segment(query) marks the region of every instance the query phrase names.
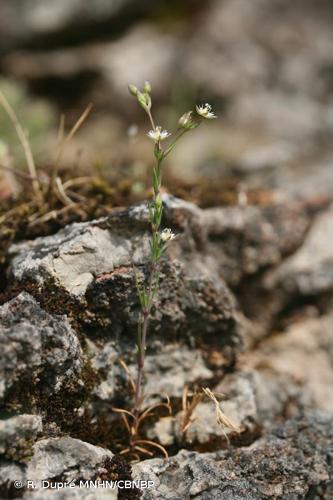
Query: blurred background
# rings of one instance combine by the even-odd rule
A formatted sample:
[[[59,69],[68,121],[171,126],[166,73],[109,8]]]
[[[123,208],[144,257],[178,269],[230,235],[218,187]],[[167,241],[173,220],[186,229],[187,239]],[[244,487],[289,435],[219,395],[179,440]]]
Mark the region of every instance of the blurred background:
[[[69,177],[81,175],[101,175],[111,184],[117,179],[135,179],[127,188],[134,194],[144,192],[151,159],[151,144],[145,135],[149,127],[143,112],[127,91],[128,82],[141,87],[146,79],[152,83],[155,120],[169,130],[174,130],[179,116],[197,103],[211,103],[219,119],[188,134],[170,158],[166,186],[180,196],[183,189],[204,206],[223,201],[218,193],[229,185],[241,185],[247,189],[273,189],[300,194],[333,193],[333,0],[93,0],[0,0],[0,88],[15,110],[30,139],[38,167],[46,172],[54,162],[60,118],[65,115],[65,127],[68,131],[89,103],[93,104],[92,111],[79,131],[63,152],[61,170]],[[12,125],[1,109],[0,114],[0,160],[9,155],[17,169],[23,164],[22,152]],[[1,196],[12,190],[13,181],[8,188],[8,172],[1,171]]]

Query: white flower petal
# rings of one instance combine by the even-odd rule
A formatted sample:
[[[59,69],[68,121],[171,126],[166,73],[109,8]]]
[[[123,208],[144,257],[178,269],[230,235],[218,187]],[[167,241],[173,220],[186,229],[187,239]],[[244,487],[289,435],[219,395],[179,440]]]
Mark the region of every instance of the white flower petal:
[[[210,104],[206,103],[205,105],[197,105],[196,108],[197,114],[206,119],[213,119],[217,118],[217,117],[212,110],[212,108]]]
[[[147,136],[156,142],[162,141],[164,140],[171,135],[168,131],[162,129],[162,127],[158,126],[157,125],[155,129],[148,132]]]
[[[167,242],[172,240],[175,236],[175,235],[171,230],[170,228],[166,228],[160,233],[160,237],[162,241],[163,242]]]

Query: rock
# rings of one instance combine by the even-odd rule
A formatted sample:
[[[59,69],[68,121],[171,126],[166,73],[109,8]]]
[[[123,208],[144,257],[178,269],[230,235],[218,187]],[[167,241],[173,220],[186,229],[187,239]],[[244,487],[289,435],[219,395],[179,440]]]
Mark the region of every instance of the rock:
[[[239,287],[251,277],[260,274],[261,270],[280,262],[302,242],[310,221],[310,213],[305,202],[295,200],[259,206],[239,206],[204,209],[165,194],[165,224],[173,228],[177,236],[161,266],[159,301],[152,317],[149,348],[146,363],[146,405],[159,401],[165,395],[180,400],[184,385],[207,382],[222,376],[225,368],[233,365],[243,349],[265,334],[265,330],[245,320],[232,293],[224,281]],[[68,226],[54,235],[13,245],[10,250],[11,260],[9,276],[15,283],[16,290],[24,289],[30,291],[47,311],[67,313],[74,323],[89,334],[90,340],[85,342],[90,352],[92,368],[98,375],[89,390],[94,416],[111,402],[122,398],[127,385],[126,374],[117,361],[120,357],[126,362],[133,376],[136,372],[134,349],[138,316],[138,300],[134,280],[133,261],[140,281],[146,279],[149,241],[147,206],[141,204],[99,220]],[[237,403],[230,403],[230,412],[237,415],[249,434],[262,425],[262,418],[256,414],[257,409],[241,411],[245,406],[246,383],[254,398],[256,383],[244,380]],[[201,413],[210,412],[213,431],[207,430],[207,436],[200,437],[193,426],[190,441],[204,443],[216,432],[225,439],[215,424],[214,413],[204,405]],[[81,382],[77,372],[72,381],[77,389]],[[259,301],[257,307],[269,312],[264,302]],[[246,300],[240,295],[242,305],[249,314]],[[253,431],[249,430],[248,419],[253,423]],[[98,340],[92,337],[90,332],[96,332]],[[257,293],[250,293],[251,297],[257,299]]]
[[[206,345],[216,345],[225,346],[231,355],[241,348],[242,340],[242,334],[238,319],[235,300],[230,291],[222,281],[196,274],[188,276],[184,265],[179,262],[174,261],[162,264],[160,270],[160,284],[158,304],[151,321],[151,329],[154,339],[158,339],[161,331],[165,339],[174,340],[179,335],[188,342],[191,338],[194,343],[202,342],[204,335]],[[94,317],[105,318],[106,325],[110,324],[114,336],[123,340],[129,337],[133,338],[136,332],[138,317],[137,297],[133,274],[133,268],[129,266],[97,278],[87,291],[86,297],[93,313]],[[146,268],[142,268],[143,274]]]
[[[156,311],[156,327],[161,324],[163,329],[177,331],[206,329],[212,331],[221,330],[235,320],[235,302],[224,281],[234,286],[247,276],[256,273],[259,269],[278,264],[285,255],[296,249],[302,241],[310,219],[305,202],[287,200],[267,206],[223,207],[202,210],[190,203],[164,195],[166,223],[177,232],[177,238],[170,247],[169,257],[162,266],[160,304]],[[146,205],[139,205],[121,213],[116,212],[108,218],[68,226],[54,235],[12,245],[10,252],[12,260],[8,277],[36,294],[48,284],[67,314],[73,301],[79,306],[76,315],[91,322],[96,314],[113,325],[113,331],[121,333],[125,325],[133,327],[137,321],[137,300],[133,277],[133,263],[144,280],[149,246],[149,236]],[[87,309],[88,315],[83,313],[82,308]]]
[[[2,22],[1,28],[4,32],[5,39],[1,45],[1,50],[8,50],[17,47],[34,44],[37,39],[37,45],[42,46],[48,43],[54,44],[56,39],[61,45],[64,34],[68,36],[75,26],[87,31],[105,26],[106,21],[114,25],[114,30],[119,31],[115,28],[121,19],[124,24],[123,18],[124,13],[138,14],[148,6],[146,0],[139,6],[132,0],[123,0],[115,2],[106,2],[99,0],[94,3],[94,8],[83,0],[79,0],[68,4],[65,0],[61,0],[56,5],[50,1],[44,2],[36,1],[32,7],[28,1],[13,0],[13,2],[6,0],[1,5],[0,14]],[[77,36],[82,39],[79,31]]]
[[[31,447],[33,443],[37,439],[37,435],[42,432],[42,418],[38,415],[32,415],[24,414],[0,420],[0,453],[7,457],[11,457],[18,461],[19,457],[23,456],[23,457],[31,452]]]
[[[72,500],[76,499],[95,500],[118,500],[118,492],[116,489],[106,488],[98,488],[87,487],[89,488],[81,487],[73,487],[66,489],[56,489],[58,490],[45,489],[33,492],[34,493],[28,492],[23,495],[23,499],[44,500],[44,498],[48,498],[60,500]]]
[[[262,358],[262,363],[257,365],[255,369],[247,368],[247,361],[242,371],[225,377],[217,389],[225,393],[230,401],[232,405],[234,398],[238,404],[238,411],[240,415],[244,414],[245,418],[241,423],[246,429],[248,434],[251,434],[251,429],[254,424],[262,429],[269,429],[273,422],[277,421],[282,418],[289,417],[297,414],[305,408],[313,406],[313,397],[307,390],[287,373],[282,372],[278,372],[269,368],[269,359],[266,363]],[[242,408],[244,396],[241,391],[243,383],[248,389],[248,397],[250,401],[251,390],[255,400],[256,411],[252,415],[248,410],[246,414]],[[246,403],[245,398],[245,408],[249,407]]]
[[[68,499],[81,497],[89,499],[96,498],[117,498],[117,488],[103,488],[97,489],[87,487],[84,482],[89,480],[96,481],[106,479],[111,480],[110,474],[113,455],[110,451],[70,437],[44,439],[35,443],[31,451],[31,458],[19,467],[12,462],[1,462],[0,467],[0,487],[3,491],[11,489],[11,483],[17,480],[22,482],[22,489],[18,493],[24,492],[24,498],[42,498],[47,497]],[[76,487],[60,487],[56,489],[47,489],[50,483],[73,483]],[[34,487],[29,486],[28,481],[33,481]]]
[[[293,202],[289,200],[285,203],[282,202],[260,207],[256,206],[215,208],[206,209],[203,213],[203,224],[209,236],[207,248],[207,253],[215,259],[219,272],[227,282],[233,285],[238,285],[245,276],[253,275],[263,268],[275,265],[281,261],[284,256],[296,249],[298,245],[302,242],[309,224],[309,217],[306,212],[305,204],[301,202]]]
[[[86,325],[92,325],[112,332],[113,337],[122,342],[134,339],[138,318],[138,303],[133,266],[135,266],[139,281],[147,279],[147,264],[149,249],[148,213],[145,205],[139,205],[122,212],[116,212],[110,217],[91,222],[71,225],[51,236],[11,246],[12,260],[9,277],[16,282],[19,289],[23,288],[33,293],[47,310],[54,312],[64,312]],[[200,209],[191,204],[165,196],[167,222],[177,227],[179,243],[170,248],[170,255],[161,266],[159,302],[151,322],[151,330],[156,333],[163,331],[164,337],[173,339],[180,334],[187,342],[191,337],[196,344],[203,341],[208,345],[217,344],[225,350],[226,357],[232,360],[242,344],[242,329],[234,297],[222,279],[217,276],[214,269],[203,270],[201,253],[196,253],[198,246],[204,244],[204,227],[200,225],[201,217]],[[48,301],[44,301],[46,288]]]
[[[176,344],[162,345],[162,341],[156,353],[147,353],[145,364],[145,405],[148,406],[163,399],[167,396],[171,398],[181,398],[184,386],[197,381],[209,380],[213,377],[213,373],[207,366],[199,349],[189,349],[186,345]],[[94,390],[94,394],[102,401],[110,401],[116,397],[120,397],[128,380],[126,373],[117,361],[124,358],[124,353],[117,351],[112,343],[107,343],[99,349],[89,341],[89,348],[91,359],[92,367],[98,371],[100,382]],[[136,362],[130,358],[127,364],[132,376],[136,376]]]
[[[287,259],[275,270],[268,273],[265,280],[265,285],[267,289],[273,289],[280,288],[289,296],[297,295],[306,296],[312,296],[325,293],[332,290],[333,284],[333,205],[328,210],[318,216],[314,222],[303,244],[299,250]]]
[[[75,223],[63,229],[53,236],[37,238],[29,243],[12,247],[13,252],[18,254],[15,261],[14,279],[21,280],[33,279],[38,285],[42,285],[47,278],[57,280],[57,285],[75,297],[84,295],[88,286],[93,280],[95,275],[113,271],[115,267],[121,267],[133,260],[133,264],[138,264],[138,260],[134,254],[134,244],[142,243],[139,238],[134,236],[132,246],[115,234],[112,240],[107,229],[103,229],[91,223]],[[148,242],[146,237],[144,250],[148,252]],[[142,252],[142,244],[139,248]]]
[[[55,285],[62,288],[65,292],[76,297],[83,297],[89,287],[98,276],[102,280],[119,268],[115,275],[146,262],[149,254],[149,235],[148,212],[146,204],[140,204],[122,212],[115,211],[110,217],[83,223],[75,223],[67,226],[54,235],[37,238],[31,241],[20,243],[11,247],[10,252],[13,259],[10,276],[18,281],[32,280],[39,285],[43,285],[47,279],[56,281]],[[200,217],[200,209],[189,203],[167,196],[165,200],[169,218],[179,225],[183,224],[187,228],[194,217]]]
[[[329,489],[333,473],[331,461],[333,450],[333,429],[330,415],[318,412],[309,412],[303,416],[289,421],[282,425],[276,427],[250,447],[203,454],[183,450],[175,456],[168,459],[157,459],[147,460],[134,466],[134,476],[155,481],[154,490],[144,490],[144,499],[166,498],[170,499],[188,498],[238,500],[246,498],[262,500],[268,498],[281,499],[288,498],[292,499],[305,498],[308,493],[314,493]]]
[[[175,344],[161,348],[161,352],[146,357],[146,376],[145,395],[153,402],[154,398],[167,395],[171,398],[181,398],[185,386],[192,383],[211,379],[215,375],[205,364],[201,350],[191,349]]]
[[[33,407],[35,403],[33,396],[42,391],[42,396],[47,397],[61,393],[64,398],[73,390],[73,386],[79,388],[83,385],[80,376],[83,364],[80,344],[76,335],[64,317],[53,317],[41,309],[34,299],[27,292],[23,292],[0,308],[0,316],[1,320],[0,333],[2,348],[2,354],[0,370],[1,378],[0,393],[2,401],[13,399],[21,404],[26,403],[29,407]]]
[[[217,394],[223,394],[220,405],[223,412],[241,431],[243,438],[253,440],[257,437],[259,428],[263,425],[262,419],[259,414],[256,397],[256,383],[260,382],[256,380],[255,375],[259,378],[259,374],[243,373],[235,373],[237,374],[227,375],[224,379],[213,391]],[[193,423],[186,433],[186,442],[193,443],[200,447],[208,449],[218,449],[226,445],[227,440],[229,436],[235,435],[235,432],[227,428],[223,427],[217,422],[215,408],[213,402],[205,400],[196,407],[193,413]],[[237,440],[243,439],[241,435]]]
[[[122,101],[130,103],[130,98],[127,87],[129,82],[132,82],[139,87],[148,79],[155,91],[155,100],[169,88],[171,81],[172,70],[177,62],[177,51],[180,46],[180,41],[176,37],[169,33],[162,33],[160,29],[148,23],[142,23],[139,25],[129,30],[126,36],[118,40],[100,47],[99,67],[100,71],[104,78],[106,84],[111,87],[116,94]],[[127,55],[125,64],[123,55],[125,52]]]
[[[87,352],[91,361],[92,368],[98,373],[99,379],[99,384],[93,389],[93,393],[100,401],[107,401],[111,400],[115,397],[119,383],[117,383],[117,378],[121,369],[120,365],[118,363],[120,353],[117,349],[114,342],[107,342],[102,345],[95,344],[95,343],[87,339]]]
[[[274,294],[264,293],[261,281],[243,290],[242,284],[263,270],[278,264],[301,244],[311,220],[310,201],[284,199],[268,205],[246,205],[201,209],[195,205],[164,194],[165,225],[171,227],[177,235],[161,265],[159,299],[151,321],[151,348],[159,349],[160,331],[170,343],[180,340],[188,345],[222,352],[224,366],[232,364],[241,350],[266,333],[266,328],[276,311]],[[133,267],[134,263],[139,281],[146,281],[148,272],[149,234],[147,207],[142,203],[120,213],[116,211],[108,217],[90,222],[69,225],[54,235],[12,245],[10,251],[9,279],[15,283],[14,290],[25,289],[35,296],[46,310],[53,313],[65,313],[81,327],[93,327],[107,339],[117,343],[116,351],[123,356],[133,352],[133,345],[136,335],[139,307]],[[255,327],[245,320],[228,285],[242,290],[239,296],[244,313],[261,325]],[[104,385],[100,389],[110,393],[110,384]],[[256,300],[262,294],[262,300]]]
[[[129,80],[141,85],[146,77],[152,81],[154,90],[154,104],[163,104],[166,96],[176,94],[178,102],[193,105],[191,93],[213,100],[221,120],[214,125],[188,135],[184,141],[185,155],[181,145],[174,153],[170,166],[175,174],[183,179],[207,177],[212,180],[224,178],[227,170],[242,176],[251,184],[254,176],[257,186],[281,187],[301,193],[305,182],[309,188],[313,183],[303,179],[311,176],[320,190],[332,192],[332,157],[318,176],[317,165],[324,151],[330,151],[330,135],[332,128],[331,77],[331,12],[328,0],[321,0],[320,5],[275,0],[267,4],[254,0],[250,8],[246,0],[209,3],[201,9],[175,6],[172,14],[181,28],[174,30],[174,23],[160,25],[160,2],[124,0],[109,3],[97,0],[94,10],[82,0],[78,0],[69,6],[62,0],[55,6],[50,2],[35,2],[32,8],[28,1],[4,0],[0,8],[2,38],[1,49],[9,55],[2,58],[1,65],[4,73],[28,82],[35,93],[47,93],[72,109],[78,106],[73,100],[95,103],[101,111],[107,109],[111,116],[112,130],[106,133],[105,112],[95,114],[93,126],[82,139],[78,148],[94,143],[105,159],[110,158],[110,144],[117,144],[117,151],[123,149],[126,163],[129,147],[120,134],[114,134],[115,112],[127,113],[126,91]],[[128,111],[136,121],[141,119],[140,109]],[[92,140],[92,132],[99,128],[99,142]],[[141,20],[140,16],[149,10],[149,18]],[[59,83],[66,92],[57,93]],[[121,123],[118,127],[122,132],[125,127]],[[72,164],[70,155],[65,163]]]
[[[302,387],[302,392],[310,394],[315,407],[328,411],[333,412],[333,403],[330,395],[333,382],[333,314],[317,318],[301,320],[291,326],[284,332],[267,339],[262,342],[259,349],[250,355],[248,362],[251,366],[259,366],[263,364],[270,367],[276,373],[284,374]]]
[[[265,91],[246,94],[241,97],[235,102],[233,111],[235,119],[241,126],[250,125],[250,123],[255,123],[272,136],[276,138],[276,146],[283,141],[288,145],[290,149],[298,147],[298,155],[300,154],[301,140],[306,138],[310,141],[320,136],[325,130],[324,119],[325,111],[319,102],[306,96],[291,97],[283,91],[277,90],[274,92],[266,90]],[[280,126],[284,121],[287,125],[285,128]],[[261,110],[265,108],[268,112],[263,114]],[[271,153],[270,159],[275,157]],[[279,166],[279,162],[274,165]]]
[[[266,185],[273,185],[277,188],[290,193],[289,195],[311,197],[326,196],[329,201],[332,201],[333,191],[333,158],[332,153],[329,148],[327,152],[324,151],[320,158],[314,160],[310,158],[295,165],[293,165],[289,168],[285,168],[274,172],[270,177],[271,181]],[[257,177],[257,185],[261,181]]]
[[[291,400],[296,406],[295,413],[300,410],[306,402],[313,402],[308,394],[303,394],[301,389],[292,378],[268,369],[259,368],[255,370],[245,369],[225,376],[222,381],[212,390],[220,400],[220,407],[229,420],[240,429],[240,433],[222,426],[217,421],[214,403],[206,398],[201,401],[194,409],[191,415],[193,421],[184,435],[181,430],[185,413],[181,412],[174,417],[167,417],[159,420],[148,433],[150,439],[157,439],[164,446],[168,446],[178,443],[186,444],[186,446],[199,451],[218,450],[227,446],[229,440],[237,445],[250,443],[256,440],[264,428],[269,428],[278,416],[283,415],[287,404]]]
[[[15,489],[13,485],[14,481],[21,481],[23,485],[25,479],[24,466],[13,461],[1,458],[0,461],[0,491],[4,499],[5,498],[16,498],[21,493]]]
[[[318,126],[318,120],[311,121],[314,106],[316,114],[317,105],[313,101],[318,98],[318,92],[325,87],[326,75],[321,71],[331,58],[330,49],[332,38],[330,27],[330,16],[327,2],[323,2],[316,9],[309,2],[306,6],[298,2],[291,4],[285,0],[273,1],[268,5],[259,0],[252,2],[250,7],[246,0],[237,0],[224,3],[215,2],[202,12],[200,20],[187,46],[183,67],[188,79],[211,94],[228,100],[230,114],[234,115],[236,109],[245,98],[248,104],[236,117],[256,128],[271,127],[275,135],[291,133],[301,138],[302,133],[310,131],[310,135]],[[292,116],[291,120],[280,120],[281,114],[285,117]],[[296,126],[294,120],[299,121],[302,116],[303,122]],[[325,117],[325,109],[321,107],[320,114]],[[312,37],[316,38],[317,44],[311,44]],[[277,77],[272,86],[272,74]],[[298,21],[296,31],[294,22],[295,17]],[[251,109],[253,113],[242,112]],[[306,11],[306,18],[301,15]]]
[[[33,446],[33,455],[27,466],[26,477],[34,481],[38,481],[61,477],[63,481],[74,481],[80,479],[91,479],[95,476],[103,472],[105,460],[113,458],[113,454],[109,450],[95,446],[77,439],[69,437],[61,437],[59,438],[50,438],[39,441]]]
[[[213,2],[199,13],[199,20],[190,32],[190,38],[184,46],[184,52],[180,52],[182,71],[187,81],[222,108],[216,112],[221,118],[215,127],[189,135],[177,150],[170,166],[174,174],[184,180],[208,178],[213,182],[235,174],[250,185],[280,189],[304,194],[304,186],[314,194],[329,193],[332,197],[332,161],[329,142],[332,128],[330,87],[331,75],[327,68],[331,67],[332,59],[330,48],[332,44],[330,3],[325,0],[315,7],[311,3],[291,2],[284,0],[274,0],[268,4],[258,0],[249,3],[245,0],[232,0],[227,2]],[[329,162],[323,166],[321,159],[324,150],[329,154]]]

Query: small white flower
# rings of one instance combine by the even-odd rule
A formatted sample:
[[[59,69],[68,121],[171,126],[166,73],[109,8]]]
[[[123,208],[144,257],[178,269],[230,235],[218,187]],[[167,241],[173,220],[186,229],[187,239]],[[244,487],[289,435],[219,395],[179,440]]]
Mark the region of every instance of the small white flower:
[[[210,104],[206,103],[205,105],[197,105],[196,108],[197,113],[202,117],[206,119],[213,119],[218,118],[212,110],[212,108]]]
[[[160,233],[160,237],[161,241],[165,243],[166,242],[170,241],[175,238],[175,234],[172,232],[170,228],[166,228]]]
[[[147,136],[156,142],[156,143],[164,140],[171,135],[167,130],[163,130],[162,127],[158,126],[156,126],[154,130],[150,130],[147,135],[149,135]]]

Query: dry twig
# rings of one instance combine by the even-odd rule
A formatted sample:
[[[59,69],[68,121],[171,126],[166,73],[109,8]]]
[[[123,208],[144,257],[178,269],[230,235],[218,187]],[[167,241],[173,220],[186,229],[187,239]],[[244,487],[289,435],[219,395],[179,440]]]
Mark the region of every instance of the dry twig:
[[[64,150],[66,146],[71,140],[80,128],[88,116],[92,108],[91,102],[85,109],[69,132],[66,136],[64,134],[65,118],[62,114],[60,120],[58,132],[58,145],[56,157],[52,168],[49,191],[49,194],[52,198],[52,191],[54,187],[60,201],[66,205],[72,203],[72,200],[68,197],[66,193],[66,189],[62,183],[58,176],[58,167]]]
[[[26,135],[19,121],[15,112],[9,103],[4,94],[0,90],[0,103],[7,114],[13,125],[16,131],[18,137],[23,149],[25,156],[29,172],[32,179],[32,184],[36,197],[39,201],[43,201],[43,195],[38,178],[35,164],[30,144]]]
[[[229,429],[235,432],[239,433],[241,429],[232,422],[223,412],[217,399],[215,394],[208,388],[203,388],[203,391],[208,398],[214,403],[216,412],[216,420],[217,422],[221,427]]]

